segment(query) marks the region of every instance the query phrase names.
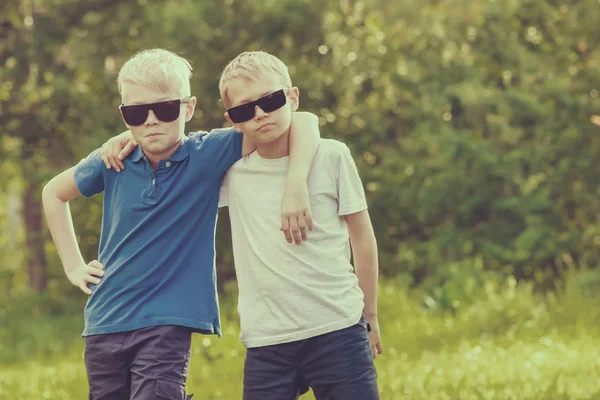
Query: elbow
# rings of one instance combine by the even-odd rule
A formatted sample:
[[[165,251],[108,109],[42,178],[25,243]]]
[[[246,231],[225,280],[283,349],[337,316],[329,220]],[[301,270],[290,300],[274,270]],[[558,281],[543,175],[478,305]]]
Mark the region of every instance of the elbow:
[[[64,203],[67,202],[60,198],[58,191],[57,184],[55,180],[56,179],[52,179],[43,187],[42,192],[42,202],[44,207],[53,202],[59,201]]]
[[[314,127],[313,131],[314,135],[317,140],[320,139],[321,136],[319,126],[319,119],[316,115],[312,113],[308,113],[311,123]]]
[[[57,198],[56,193],[54,186],[51,181],[47,183],[43,186],[42,193],[42,203],[45,209],[49,204],[50,204],[53,198]]]

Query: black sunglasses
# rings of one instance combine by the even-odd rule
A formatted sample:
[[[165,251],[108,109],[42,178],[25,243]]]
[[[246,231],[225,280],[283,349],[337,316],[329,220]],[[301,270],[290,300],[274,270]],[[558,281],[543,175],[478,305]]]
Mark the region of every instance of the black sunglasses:
[[[145,123],[148,117],[150,109],[161,122],[173,122],[180,116],[180,107],[182,103],[186,103],[190,101],[190,97],[186,97],[182,99],[146,104],[125,106],[120,104],[119,108],[122,112],[123,118],[127,125],[134,126],[139,126]]]
[[[251,120],[255,115],[255,106],[259,106],[263,111],[267,113],[275,111],[285,105],[287,101],[285,91],[287,89],[282,89],[251,102],[234,107],[227,110],[230,118],[233,123],[242,123]]]

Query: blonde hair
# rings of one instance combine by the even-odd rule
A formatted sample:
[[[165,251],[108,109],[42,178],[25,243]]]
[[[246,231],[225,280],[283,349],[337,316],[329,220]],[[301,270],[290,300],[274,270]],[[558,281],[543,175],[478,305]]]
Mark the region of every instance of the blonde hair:
[[[140,52],[136,54],[125,63],[121,68],[118,75],[117,80],[119,92],[122,94],[122,87],[124,83],[129,83],[141,85],[163,92],[167,92],[173,90],[180,91],[180,95],[183,97],[191,95],[190,86],[190,79],[192,75],[192,68],[188,60],[170,51],[162,49],[148,49]]]
[[[231,80],[238,79],[244,79],[248,81],[256,82],[259,74],[272,74],[276,76],[285,87],[291,87],[292,83],[287,66],[278,58],[270,54],[263,51],[254,51],[250,52],[243,52],[231,61],[229,63],[222,72],[219,83],[219,89],[222,100],[228,106],[230,102],[227,94],[228,84]]]

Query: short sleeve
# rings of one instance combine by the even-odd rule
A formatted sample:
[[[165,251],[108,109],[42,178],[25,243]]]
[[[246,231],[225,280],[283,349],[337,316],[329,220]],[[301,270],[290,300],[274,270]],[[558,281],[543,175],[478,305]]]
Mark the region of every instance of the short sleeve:
[[[220,189],[220,193],[218,206],[219,208],[223,207],[227,207],[229,204],[228,198],[229,192],[228,181],[228,177],[226,173],[223,178],[222,183]]]
[[[77,188],[82,195],[86,197],[90,197],[104,190],[104,174],[106,168],[101,158],[99,148],[91,153],[87,157],[83,159],[76,165],[74,175],[75,181]]]
[[[204,152],[208,153],[204,155],[209,159],[212,166],[220,175],[224,174],[233,164],[241,158],[242,154],[242,148],[243,134],[232,128],[213,129],[210,133],[194,133],[189,135],[190,139]]]
[[[338,215],[342,216],[359,212],[367,209],[367,204],[364,189],[355,163],[351,155],[349,148],[344,144],[340,154],[338,176]]]

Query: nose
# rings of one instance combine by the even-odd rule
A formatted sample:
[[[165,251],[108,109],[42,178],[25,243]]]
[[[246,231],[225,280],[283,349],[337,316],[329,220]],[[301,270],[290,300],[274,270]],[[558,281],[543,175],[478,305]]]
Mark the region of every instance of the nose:
[[[148,112],[148,116],[145,122],[145,125],[154,125],[158,124],[160,120],[158,119],[152,110],[149,110]]]
[[[260,106],[256,105],[255,108],[255,119],[260,119],[268,115],[268,113],[264,112],[265,111],[261,109]]]

